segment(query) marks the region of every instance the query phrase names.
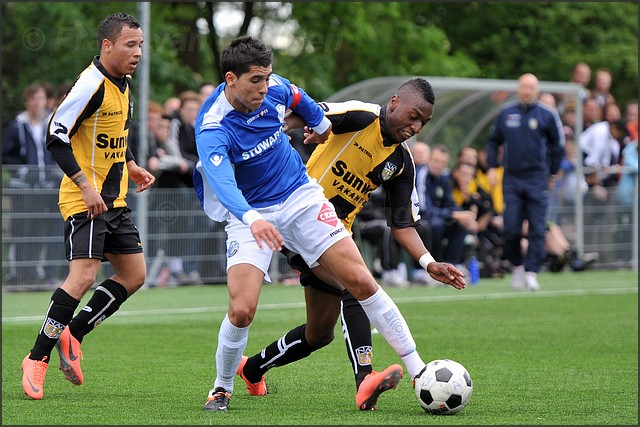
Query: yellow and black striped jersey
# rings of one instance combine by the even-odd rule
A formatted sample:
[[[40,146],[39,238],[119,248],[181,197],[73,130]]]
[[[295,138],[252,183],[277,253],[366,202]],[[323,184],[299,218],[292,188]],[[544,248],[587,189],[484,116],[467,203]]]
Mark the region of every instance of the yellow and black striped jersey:
[[[402,228],[415,225],[419,219],[419,204],[415,187],[415,166],[406,142],[398,143],[388,138],[385,126],[386,109],[378,105],[356,101],[348,101],[340,103],[318,103],[325,112],[325,116],[332,122],[332,132],[328,140],[316,147],[307,163],[307,173],[323,187],[325,195],[333,204],[339,217],[347,229],[351,230],[355,218],[369,199],[372,191],[382,185],[386,192],[385,211],[388,224],[394,228]]]
[[[128,190],[127,151],[128,136],[133,104],[131,97],[131,76],[126,76],[120,79],[111,76],[95,56],[93,61],[79,76],[61,103],[53,114],[48,126],[47,145],[63,143],[69,145],[80,168],[103,199],[108,208],[126,207],[125,198]],[[59,193],[59,208],[64,219],[87,210],[78,187],[66,174],[62,180]]]

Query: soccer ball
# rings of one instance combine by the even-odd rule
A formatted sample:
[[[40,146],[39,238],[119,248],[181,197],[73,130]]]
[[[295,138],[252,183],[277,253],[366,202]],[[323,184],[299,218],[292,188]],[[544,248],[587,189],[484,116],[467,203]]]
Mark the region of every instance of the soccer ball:
[[[450,415],[460,412],[469,402],[473,390],[471,377],[465,367],[459,363],[448,359],[441,359],[429,362],[416,378],[414,387],[418,401],[423,409],[428,413],[440,415]]]

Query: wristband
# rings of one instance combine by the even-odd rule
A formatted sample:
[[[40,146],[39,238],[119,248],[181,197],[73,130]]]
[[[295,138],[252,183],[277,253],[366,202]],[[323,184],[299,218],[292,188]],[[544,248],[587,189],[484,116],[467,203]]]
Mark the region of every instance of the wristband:
[[[428,265],[433,262],[436,262],[432,255],[428,252],[421,256],[419,260],[419,264],[426,270],[427,270]]]
[[[242,215],[242,220],[245,224],[250,226],[256,221],[263,218],[261,214],[255,210],[249,210]]]

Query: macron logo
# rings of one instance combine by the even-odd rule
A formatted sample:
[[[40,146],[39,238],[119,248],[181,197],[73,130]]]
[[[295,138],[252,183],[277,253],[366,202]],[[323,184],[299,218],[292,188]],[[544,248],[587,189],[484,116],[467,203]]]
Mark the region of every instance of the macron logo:
[[[212,163],[215,167],[216,167],[220,165],[223,159],[223,157],[219,155],[215,155],[210,159]]]

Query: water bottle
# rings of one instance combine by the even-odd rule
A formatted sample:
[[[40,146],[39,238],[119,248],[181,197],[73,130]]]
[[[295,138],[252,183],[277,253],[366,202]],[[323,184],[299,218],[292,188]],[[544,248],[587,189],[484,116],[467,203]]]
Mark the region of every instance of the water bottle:
[[[472,285],[476,285],[479,283],[480,277],[480,267],[478,259],[474,256],[471,256],[468,262],[468,268],[470,276],[470,280]]]

